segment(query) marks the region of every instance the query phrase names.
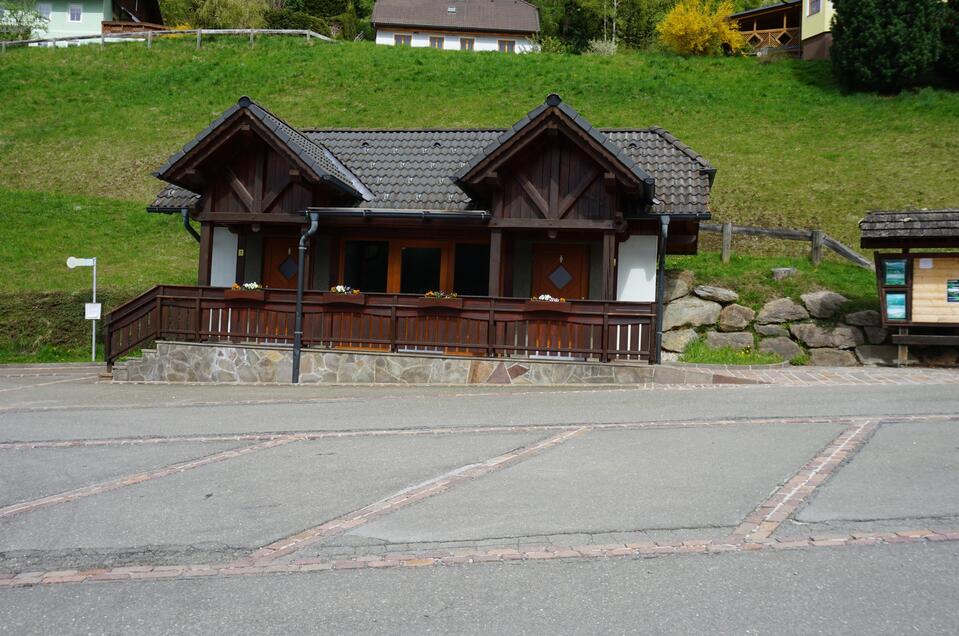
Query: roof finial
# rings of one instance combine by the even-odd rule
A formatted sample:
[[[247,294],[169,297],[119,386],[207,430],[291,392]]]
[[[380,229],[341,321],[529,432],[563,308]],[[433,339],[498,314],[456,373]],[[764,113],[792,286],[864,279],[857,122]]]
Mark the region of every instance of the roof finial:
[[[251,98],[243,94],[238,101],[238,105],[242,107],[249,107],[252,102]]]
[[[559,105],[562,101],[561,97],[556,93],[550,93],[546,99],[546,104],[550,106],[555,106]]]

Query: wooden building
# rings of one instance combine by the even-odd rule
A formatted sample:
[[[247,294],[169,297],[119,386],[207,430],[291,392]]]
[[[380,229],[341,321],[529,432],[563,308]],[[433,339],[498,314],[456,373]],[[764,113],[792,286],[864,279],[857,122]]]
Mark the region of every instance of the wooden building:
[[[832,41],[831,28],[835,12],[831,0],[787,0],[732,14],[729,19],[737,23],[750,51],[763,56],[772,50],[792,54],[803,59],[828,59]]]
[[[899,252],[877,252],[875,256],[878,289],[880,297],[882,326],[893,330],[892,341],[900,346],[899,361],[904,364],[908,355],[907,346],[959,346],[959,252],[942,250],[959,248],[959,209],[944,209],[901,212],[872,212],[860,222],[861,247],[876,249],[895,249]]]
[[[304,341],[307,346],[497,356],[552,356],[588,360],[656,360],[665,254],[695,254],[700,221],[709,218],[709,195],[715,171],[705,159],[661,128],[597,129],[554,93],[509,129],[417,130],[297,130],[245,96],[154,173],[167,184],[148,211],[181,214],[185,227],[199,239],[198,287],[157,287],[111,314],[107,328],[109,362],[149,339],[216,340],[289,343],[292,331],[292,290],[298,282],[297,246],[302,237],[307,248],[304,268]],[[257,282],[267,291],[231,292],[231,286]],[[363,292],[352,296],[329,293],[335,285],[347,285]],[[440,300],[423,298],[431,290],[458,296]],[[547,293],[559,302],[531,300]],[[315,233],[305,236],[313,218]]]

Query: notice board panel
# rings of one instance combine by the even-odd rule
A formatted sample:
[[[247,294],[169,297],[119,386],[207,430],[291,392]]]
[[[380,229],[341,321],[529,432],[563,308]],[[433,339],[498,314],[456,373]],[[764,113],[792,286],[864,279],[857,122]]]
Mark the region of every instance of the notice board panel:
[[[923,258],[923,267],[915,266],[912,272],[912,318],[913,322],[959,324],[959,303],[954,292],[956,282],[959,278],[959,256],[953,257],[938,256],[930,258]]]

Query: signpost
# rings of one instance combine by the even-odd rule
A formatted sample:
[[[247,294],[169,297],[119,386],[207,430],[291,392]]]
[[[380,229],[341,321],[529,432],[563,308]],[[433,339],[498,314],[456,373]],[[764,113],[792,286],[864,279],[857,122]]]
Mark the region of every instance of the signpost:
[[[101,304],[96,302],[96,269],[97,261],[96,257],[90,258],[77,258],[72,256],[67,259],[66,264],[68,268],[73,269],[77,267],[92,267],[92,302],[85,304],[85,319],[92,320],[92,339],[91,360],[96,361],[96,322],[101,316]]]

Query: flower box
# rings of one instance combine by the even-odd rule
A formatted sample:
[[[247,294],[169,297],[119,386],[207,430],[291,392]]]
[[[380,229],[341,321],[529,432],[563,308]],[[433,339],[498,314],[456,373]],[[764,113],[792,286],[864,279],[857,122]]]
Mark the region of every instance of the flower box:
[[[324,292],[321,297],[321,303],[326,304],[337,304],[360,305],[365,305],[365,294],[361,293],[356,294],[350,293],[346,293]]]
[[[409,302],[415,306],[425,308],[461,309],[463,305],[463,298],[442,298],[422,297],[410,298]]]
[[[551,301],[527,300],[524,304],[524,310],[528,312],[542,312],[569,313],[572,308],[572,304],[568,301]]]
[[[224,299],[231,300],[263,301],[265,298],[265,289],[259,289],[251,290],[249,289],[224,289]]]

